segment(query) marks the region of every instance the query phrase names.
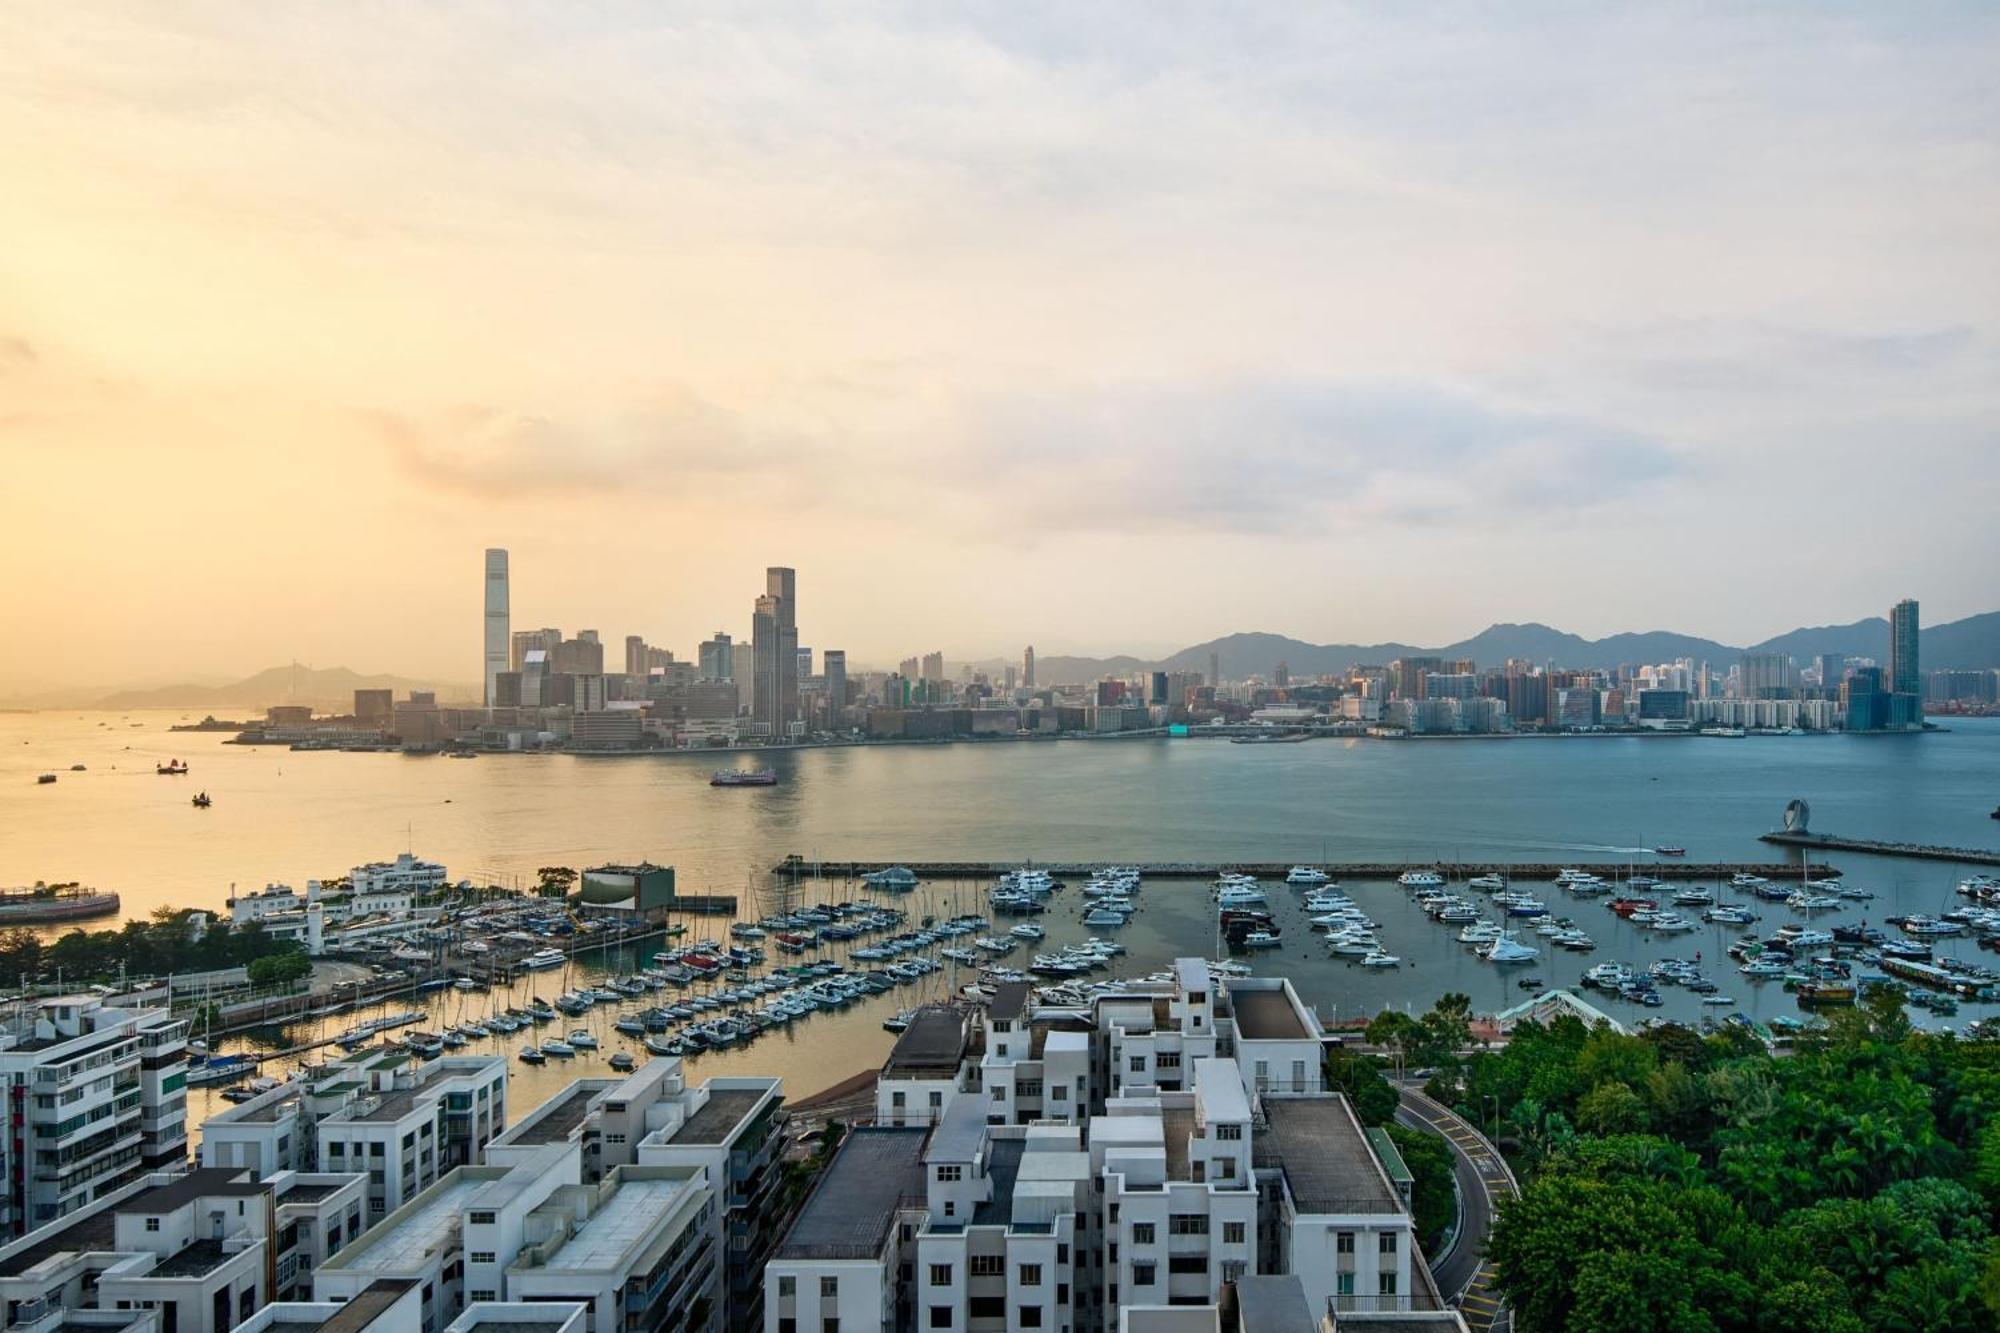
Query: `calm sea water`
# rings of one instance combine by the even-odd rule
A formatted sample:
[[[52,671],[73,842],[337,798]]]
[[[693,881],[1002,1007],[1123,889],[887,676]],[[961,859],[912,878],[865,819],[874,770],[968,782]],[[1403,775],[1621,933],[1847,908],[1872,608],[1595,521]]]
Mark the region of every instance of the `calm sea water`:
[[[127,917],[167,904],[220,909],[231,888],[327,877],[409,848],[481,883],[528,883],[539,866],[644,859],[677,866],[683,890],[739,894],[752,917],[773,905],[769,868],[789,852],[826,860],[1627,860],[1644,865],[1650,845],[1682,844],[1692,860],[1785,860],[1758,840],[1793,796],[1810,801],[1815,829],[1966,847],[2000,846],[2000,721],[1956,721],[1949,732],[1909,737],[1342,742],[1257,747],[1196,740],[823,749],[775,756],[783,783],[772,789],[711,789],[712,756],[600,759],[536,755],[455,760],[230,746],[219,733],[168,733],[179,713],[0,715],[0,884],[72,879],[121,892]],[[1406,967],[1370,973],[1326,957],[1287,889],[1272,887],[1286,947],[1258,958],[1259,971],[1286,972],[1329,1018],[1428,1002],[1444,990],[1465,990],[1486,1011],[1519,1001],[1518,980],[1472,958],[1389,884],[1348,884]],[[779,1070],[798,1095],[826,1086],[879,1059],[889,1042],[878,1021],[918,996],[905,991],[696,1063],[697,1071]],[[1202,886],[1160,881],[1144,890],[1144,911],[1123,931],[1130,971],[1152,970],[1179,952],[1214,953],[1213,922]],[[1730,935],[1715,926],[1672,941],[1647,939],[1596,903],[1572,903],[1551,889],[1551,908],[1576,917],[1601,944],[1594,955],[1556,954],[1523,971],[1563,985],[1594,961],[1720,954]],[[1943,908],[1962,867],[1845,856],[1835,860],[1879,898],[1820,923]],[[515,1064],[518,1106],[530,1105],[619,1047],[602,1010],[589,1020],[608,1039],[599,1057],[537,1070]],[[1711,972],[1744,1011],[1763,1018],[1797,1010],[1775,986],[1751,986],[1725,965]],[[912,897],[917,911],[977,910],[984,886],[933,884]],[[1052,943],[1083,936],[1072,894],[1048,915]],[[437,1003],[445,1020],[484,1011],[489,997],[454,995]],[[1669,989],[1664,1015],[1697,1017],[1693,996]],[[157,777],[154,764],[178,756],[194,768],[187,778]],[[547,976],[518,985],[513,1000],[559,988]],[[807,897],[850,897],[852,885],[815,885]],[[1766,930],[1792,914],[1763,904]],[[189,805],[197,789],[215,798],[206,812]]]

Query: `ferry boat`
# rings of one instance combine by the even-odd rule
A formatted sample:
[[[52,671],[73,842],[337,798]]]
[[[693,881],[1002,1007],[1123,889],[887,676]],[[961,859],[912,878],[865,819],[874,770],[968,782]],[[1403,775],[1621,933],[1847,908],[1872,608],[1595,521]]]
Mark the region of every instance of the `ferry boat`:
[[[166,764],[156,765],[156,774],[161,775],[185,775],[189,772],[189,768],[185,761],[175,759]]]
[[[521,961],[520,966],[530,970],[543,970],[562,967],[566,961],[566,957],[559,949],[545,948],[526,955]]]
[[[0,927],[41,923],[115,914],[120,908],[119,894],[70,886],[50,886],[39,883],[31,887],[0,891]]]
[[[715,772],[709,780],[712,787],[753,787],[776,786],[778,779],[775,770],[767,768],[756,770],[724,770]]]

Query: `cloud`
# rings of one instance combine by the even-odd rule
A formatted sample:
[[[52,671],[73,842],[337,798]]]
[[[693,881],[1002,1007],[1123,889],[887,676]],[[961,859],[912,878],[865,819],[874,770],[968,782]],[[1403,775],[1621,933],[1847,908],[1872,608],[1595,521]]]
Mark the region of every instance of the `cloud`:
[[[1564,415],[1493,404],[1451,389],[1302,378],[1235,381],[1211,385],[1129,385],[985,404],[969,464],[988,494],[1006,496],[1008,520],[1032,527],[1086,525],[1134,530],[1290,533],[1337,524],[1412,524],[1592,506],[1684,476],[1690,469],[1666,442],[1644,432]]]
[[[443,493],[489,501],[537,501],[685,491],[714,483],[738,485],[752,478],[792,478],[802,482],[820,474],[810,442],[776,430],[754,431],[736,414],[678,385],[617,411],[560,415],[486,405],[423,416],[378,411],[369,415],[398,465],[417,482]]]

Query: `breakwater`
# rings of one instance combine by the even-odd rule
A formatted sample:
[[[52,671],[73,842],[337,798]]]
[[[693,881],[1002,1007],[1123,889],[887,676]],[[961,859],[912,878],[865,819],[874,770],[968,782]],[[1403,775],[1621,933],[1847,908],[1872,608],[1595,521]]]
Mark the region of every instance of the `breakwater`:
[[[1954,862],[1963,864],[2000,865],[2000,850],[1957,848],[1925,844],[1849,838],[1826,834],[1806,832],[1777,831],[1761,835],[1761,841],[1780,846],[1820,852],[1842,851],[1884,856]]]
[[[1311,862],[1336,880],[1391,880],[1408,871],[1432,871],[1453,880],[1491,873],[1524,880],[1552,879],[1563,869],[1581,870],[1616,882],[1641,871],[1662,880],[1725,879],[1738,873],[1778,877],[1806,874],[1813,878],[1839,877],[1840,869],[1824,864],[1801,865],[1795,862],[1693,862],[1670,857],[1653,862],[1591,862],[1535,863],[1494,861],[1420,862]],[[923,880],[966,880],[990,878],[1028,866],[1058,876],[1086,876],[1111,862],[1036,861],[1032,862],[932,861],[907,860],[815,861],[793,855],[770,869],[772,876],[791,879],[858,880],[870,873],[894,866],[906,868]],[[1247,874],[1263,879],[1283,879],[1296,862],[1126,862],[1148,879],[1206,879],[1225,873]]]

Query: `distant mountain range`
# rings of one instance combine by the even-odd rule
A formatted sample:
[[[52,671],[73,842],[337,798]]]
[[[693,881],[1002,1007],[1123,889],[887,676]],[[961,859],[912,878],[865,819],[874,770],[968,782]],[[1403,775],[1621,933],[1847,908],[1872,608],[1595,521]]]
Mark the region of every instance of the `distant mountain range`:
[[[388,674],[365,675],[344,667],[316,668],[293,665],[269,668],[237,682],[215,685],[186,683],[111,692],[84,689],[53,691],[8,702],[10,706],[50,708],[80,708],[125,711],[156,708],[260,710],[274,704],[310,704],[324,712],[346,713],[352,708],[355,689],[393,689],[399,699],[412,690],[436,690],[443,703],[477,696],[477,689],[460,684],[429,682]]]
[[[1746,651],[1782,652],[1802,661],[1827,652],[1887,661],[1888,623],[1878,616],[1845,625],[1798,628],[1751,646],[1731,646],[1706,638],[1665,631],[1620,634],[1593,641],[1537,623],[1492,625],[1470,638],[1442,646],[1421,646],[1401,643],[1315,644],[1273,633],[1239,633],[1191,646],[1157,662],[1126,655],[1104,658],[1053,655],[1037,657],[1037,680],[1044,684],[1087,683],[1103,676],[1153,670],[1208,672],[1211,654],[1217,657],[1225,679],[1271,674],[1280,660],[1298,678],[1340,672],[1357,663],[1382,664],[1401,657],[1432,655],[1451,660],[1470,659],[1483,668],[1515,658],[1572,669],[1609,668],[1624,664],[1659,663],[1686,656],[1725,669]],[[1919,656],[1924,669],[1982,669],[2000,667],[2000,611],[1922,629]]]

